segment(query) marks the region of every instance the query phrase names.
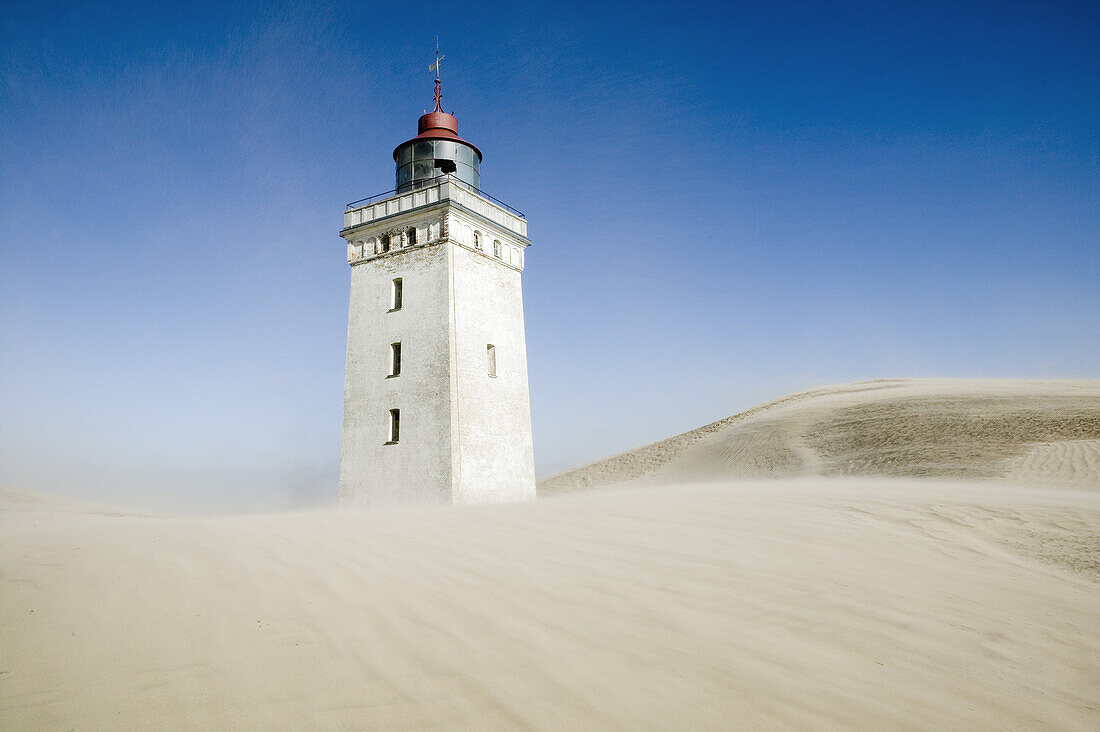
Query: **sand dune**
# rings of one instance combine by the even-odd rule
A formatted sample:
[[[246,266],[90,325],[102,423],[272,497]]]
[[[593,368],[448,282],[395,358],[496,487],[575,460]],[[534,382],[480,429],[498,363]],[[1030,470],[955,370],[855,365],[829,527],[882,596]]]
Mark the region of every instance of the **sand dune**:
[[[227,518],[174,518],[90,513],[22,500],[3,505],[0,727],[8,729],[404,727],[657,728],[764,726],[895,728],[1096,728],[1100,723],[1100,595],[1097,568],[1100,494],[955,483],[846,479],[658,487],[590,493],[507,506],[347,512],[333,511]]]
[[[643,478],[662,483],[806,476],[877,476],[955,478],[1010,481],[1067,488],[1100,489],[1100,381],[974,380],[884,380],[834,386],[793,394],[701,428],[544,479],[538,484],[541,496],[597,487]]]
[[[0,498],[0,729],[420,729],[425,727],[568,729],[812,728],[913,729],[1100,729],[1100,492],[1095,487],[1097,382],[877,382],[807,392],[574,473],[620,486],[501,506],[316,511],[237,517],[156,517],[7,489]],[[906,475],[962,475],[968,480],[919,480]],[[812,477],[731,481],[728,475]],[[1008,479],[1044,481],[1041,486],[1011,484]]]

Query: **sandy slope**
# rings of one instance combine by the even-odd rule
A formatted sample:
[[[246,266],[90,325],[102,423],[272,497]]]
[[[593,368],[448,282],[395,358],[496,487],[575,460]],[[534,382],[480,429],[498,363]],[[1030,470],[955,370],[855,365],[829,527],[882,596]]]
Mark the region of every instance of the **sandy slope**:
[[[535,727],[544,729],[738,727],[986,729],[1046,727],[1083,730],[1100,728],[1100,586],[1098,579],[1100,492],[876,479],[813,480],[606,490],[507,506],[309,513],[217,518],[136,517],[6,491],[0,516],[0,729],[311,728]]]
[[[581,492],[506,506],[310,512],[243,517],[193,518],[143,515],[6,489],[0,498],[0,729],[249,729],[474,727],[563,729],[808,728],[1100,729],[1100,490],[1100,449],[1100,382],[887,381],[831,387],[793,395],[695,431],[566,473],[539,486],[543,494],[617,482],[618,490]]]
[[[539,484],[540,496],[646,478],[660,483],[825,475],[925,477],[1011,481],[1068,488],[1100,489],[1100,380],[874,380],[822,388],[790,395],[704,427],[544,479]]]

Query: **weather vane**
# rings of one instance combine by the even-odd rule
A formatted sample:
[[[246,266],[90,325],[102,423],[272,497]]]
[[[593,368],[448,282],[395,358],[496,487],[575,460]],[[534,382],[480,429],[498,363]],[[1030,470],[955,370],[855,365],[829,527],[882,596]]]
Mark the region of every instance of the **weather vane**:
[[[441,103],[442,96],[441,91],[440,68],[441,62],[445,57],[440,55],[439,48],[438,38],[437,36],[435,52],[436,61],[428,67],[430,71],[435,71],[435,111],[442,112]]]

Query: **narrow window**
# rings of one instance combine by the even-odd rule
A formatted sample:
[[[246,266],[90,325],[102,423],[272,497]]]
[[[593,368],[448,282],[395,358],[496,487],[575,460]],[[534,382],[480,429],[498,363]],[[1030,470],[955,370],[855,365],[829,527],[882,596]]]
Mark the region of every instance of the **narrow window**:
[[[476,250],[482,250],[481,233],[480,231],[474,231],[474,245]]]
[[[401,278],[395,278],[392,283],[391,311],[401,310],[402,306],[402,296],[403,284]]]
[[[417,231],[415,227],[410,227],[407,232],[407,246],[412,246],[416,244],[417,238]]]
[[[501,258],[501,244],[499,240],[493,240],[493,256],[497,258]]]
[[[390,251],[391,239],[390,235],[386,234],[381,237],[381,251],[386,252]]]
[[[401,342],[391,343],[391,369],[390,376],[399,376],[401,372]]]
[[[495,346],[491,344],[487,344],[487,369],[489,377],[497,377],[497,368]]]
[[[391,409],[389,412],[389,423],[387,444],[395,444],[399,442],[400,422],[400,409]]]

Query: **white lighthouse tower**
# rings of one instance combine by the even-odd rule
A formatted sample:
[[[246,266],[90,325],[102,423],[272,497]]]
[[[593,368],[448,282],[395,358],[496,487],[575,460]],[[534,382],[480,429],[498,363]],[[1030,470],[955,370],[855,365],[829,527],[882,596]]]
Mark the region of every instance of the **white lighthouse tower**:
[[[528,238],[525,216],[480,191],[481,151],[458,136],[456,118],[442,110],[437,50],[434,110],[420,117],[417,136],[395,148],[396,192],[354,203],[345,210],[343,230],[351,276],[340,488],[340,501],[373,505],[403,502],[483,503],[535,498],[535,485],[521,280]]]

